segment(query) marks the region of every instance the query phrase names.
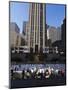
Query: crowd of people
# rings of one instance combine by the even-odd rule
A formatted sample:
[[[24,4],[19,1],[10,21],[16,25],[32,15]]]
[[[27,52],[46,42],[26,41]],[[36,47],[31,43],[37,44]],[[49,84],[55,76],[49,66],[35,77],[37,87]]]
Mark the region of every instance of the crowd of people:
[[[54,69],[49,67],[47,68],[40,68],[34,67],[33,69],[31,68],[21,70],[17,70],[17,68],[13,69],[15,70],[11,69],[11,79],[43,79],[44,78],[45,79],[59,77],[64,77],[65,75],[65,71],[61,69],[61,70],[56,69],[55,71]]]

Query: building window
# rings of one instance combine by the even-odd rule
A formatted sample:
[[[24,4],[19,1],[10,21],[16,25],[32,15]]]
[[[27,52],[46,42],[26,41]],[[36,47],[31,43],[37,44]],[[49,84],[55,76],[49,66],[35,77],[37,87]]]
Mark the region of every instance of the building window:
[[[19,38],[19,36],[17,36],[16,41],[16,46],[18,46]]]

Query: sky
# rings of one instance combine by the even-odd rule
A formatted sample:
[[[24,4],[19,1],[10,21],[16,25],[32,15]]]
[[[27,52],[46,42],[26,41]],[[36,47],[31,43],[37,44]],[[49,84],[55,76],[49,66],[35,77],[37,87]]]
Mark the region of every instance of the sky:
[[[10,5],[10,22],[15,22],[18,26],[20,28],[20,32],[22,32],[23,28],[23,23],[24,21],[28,21],[29,17],[29,3],[26,3],[22,2],[24,3],[18,2],[11,2]],[[58,27],[61,25],[65,16],[65,6],[63,5],[47,4],[46,5],[46,15],[45,13],[46,17],[46,23],[51,26]]]
[[[29,3],[25,3],[17,2],[11,2],[10,5],[10,22],[15,22],[18,26],[20,28],[20,32],[22,32],[23,28],[23,23],[24,21],[28,21],[29,15]]]
[[[51,4],[46,4],[46,23],[51,26],[60,27],[63,22],[63,20],[65,17],[65,5],[61,5]]]

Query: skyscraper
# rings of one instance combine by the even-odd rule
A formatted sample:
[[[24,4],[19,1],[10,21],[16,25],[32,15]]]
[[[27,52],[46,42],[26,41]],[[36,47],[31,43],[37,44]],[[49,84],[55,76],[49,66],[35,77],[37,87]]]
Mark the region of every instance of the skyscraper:
[[[29,48],[32,48],[33,50],[33,52],[37,52],[44,51],[42,50],[44,49],[46,45],[45,41],[46,43],[45,37],[46,33],[45,26],[45,4],[41,3],[31,3],[29,9],[29,45],[28,43]]]
[[[56,41],[61,40],[61,29],[60,28],[50,27],[47,29],[47,39],[50,39],[52,44],[53,43]]]
[[[21,42],[20,40],[20,36],[19,33],[20,35],[20,30],[17,24],[12,22],[11,24],[10,22],[10,29],[9,27],[10,31],[9,30],[10,38],[10,46],[13,47],[19,46]]]
[[[62,44],[62,48],[65,53],[66,51],[66,17],[63,21],[63,24],[61,26],[61,34]]]
[[[28,36],[29,38],[29,22],[28,21],[24,21],[23,26],[23,30],[22,34],[24,35],[26,43],[25,43],[28,47],[29,40]]]

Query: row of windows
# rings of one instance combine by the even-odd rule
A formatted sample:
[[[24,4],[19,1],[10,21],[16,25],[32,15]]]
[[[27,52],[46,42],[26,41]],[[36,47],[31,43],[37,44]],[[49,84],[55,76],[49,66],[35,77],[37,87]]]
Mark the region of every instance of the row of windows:
[[[40,27],[38,26],[43,27],[43,26],[42,22],[40,25],[35,24],[35,25],[30,24],[32,25],[30,26],[36,26]],[[29,27],[29,26],[28,25],[28,27]]]
[[[36,5],[37,8],[37,5],[39,6],[40,4],[40,9],[43,9],[43,4],[42,3],[38,4],[35,4],[33,2],[32,7],[33,10],[35,6]]]

